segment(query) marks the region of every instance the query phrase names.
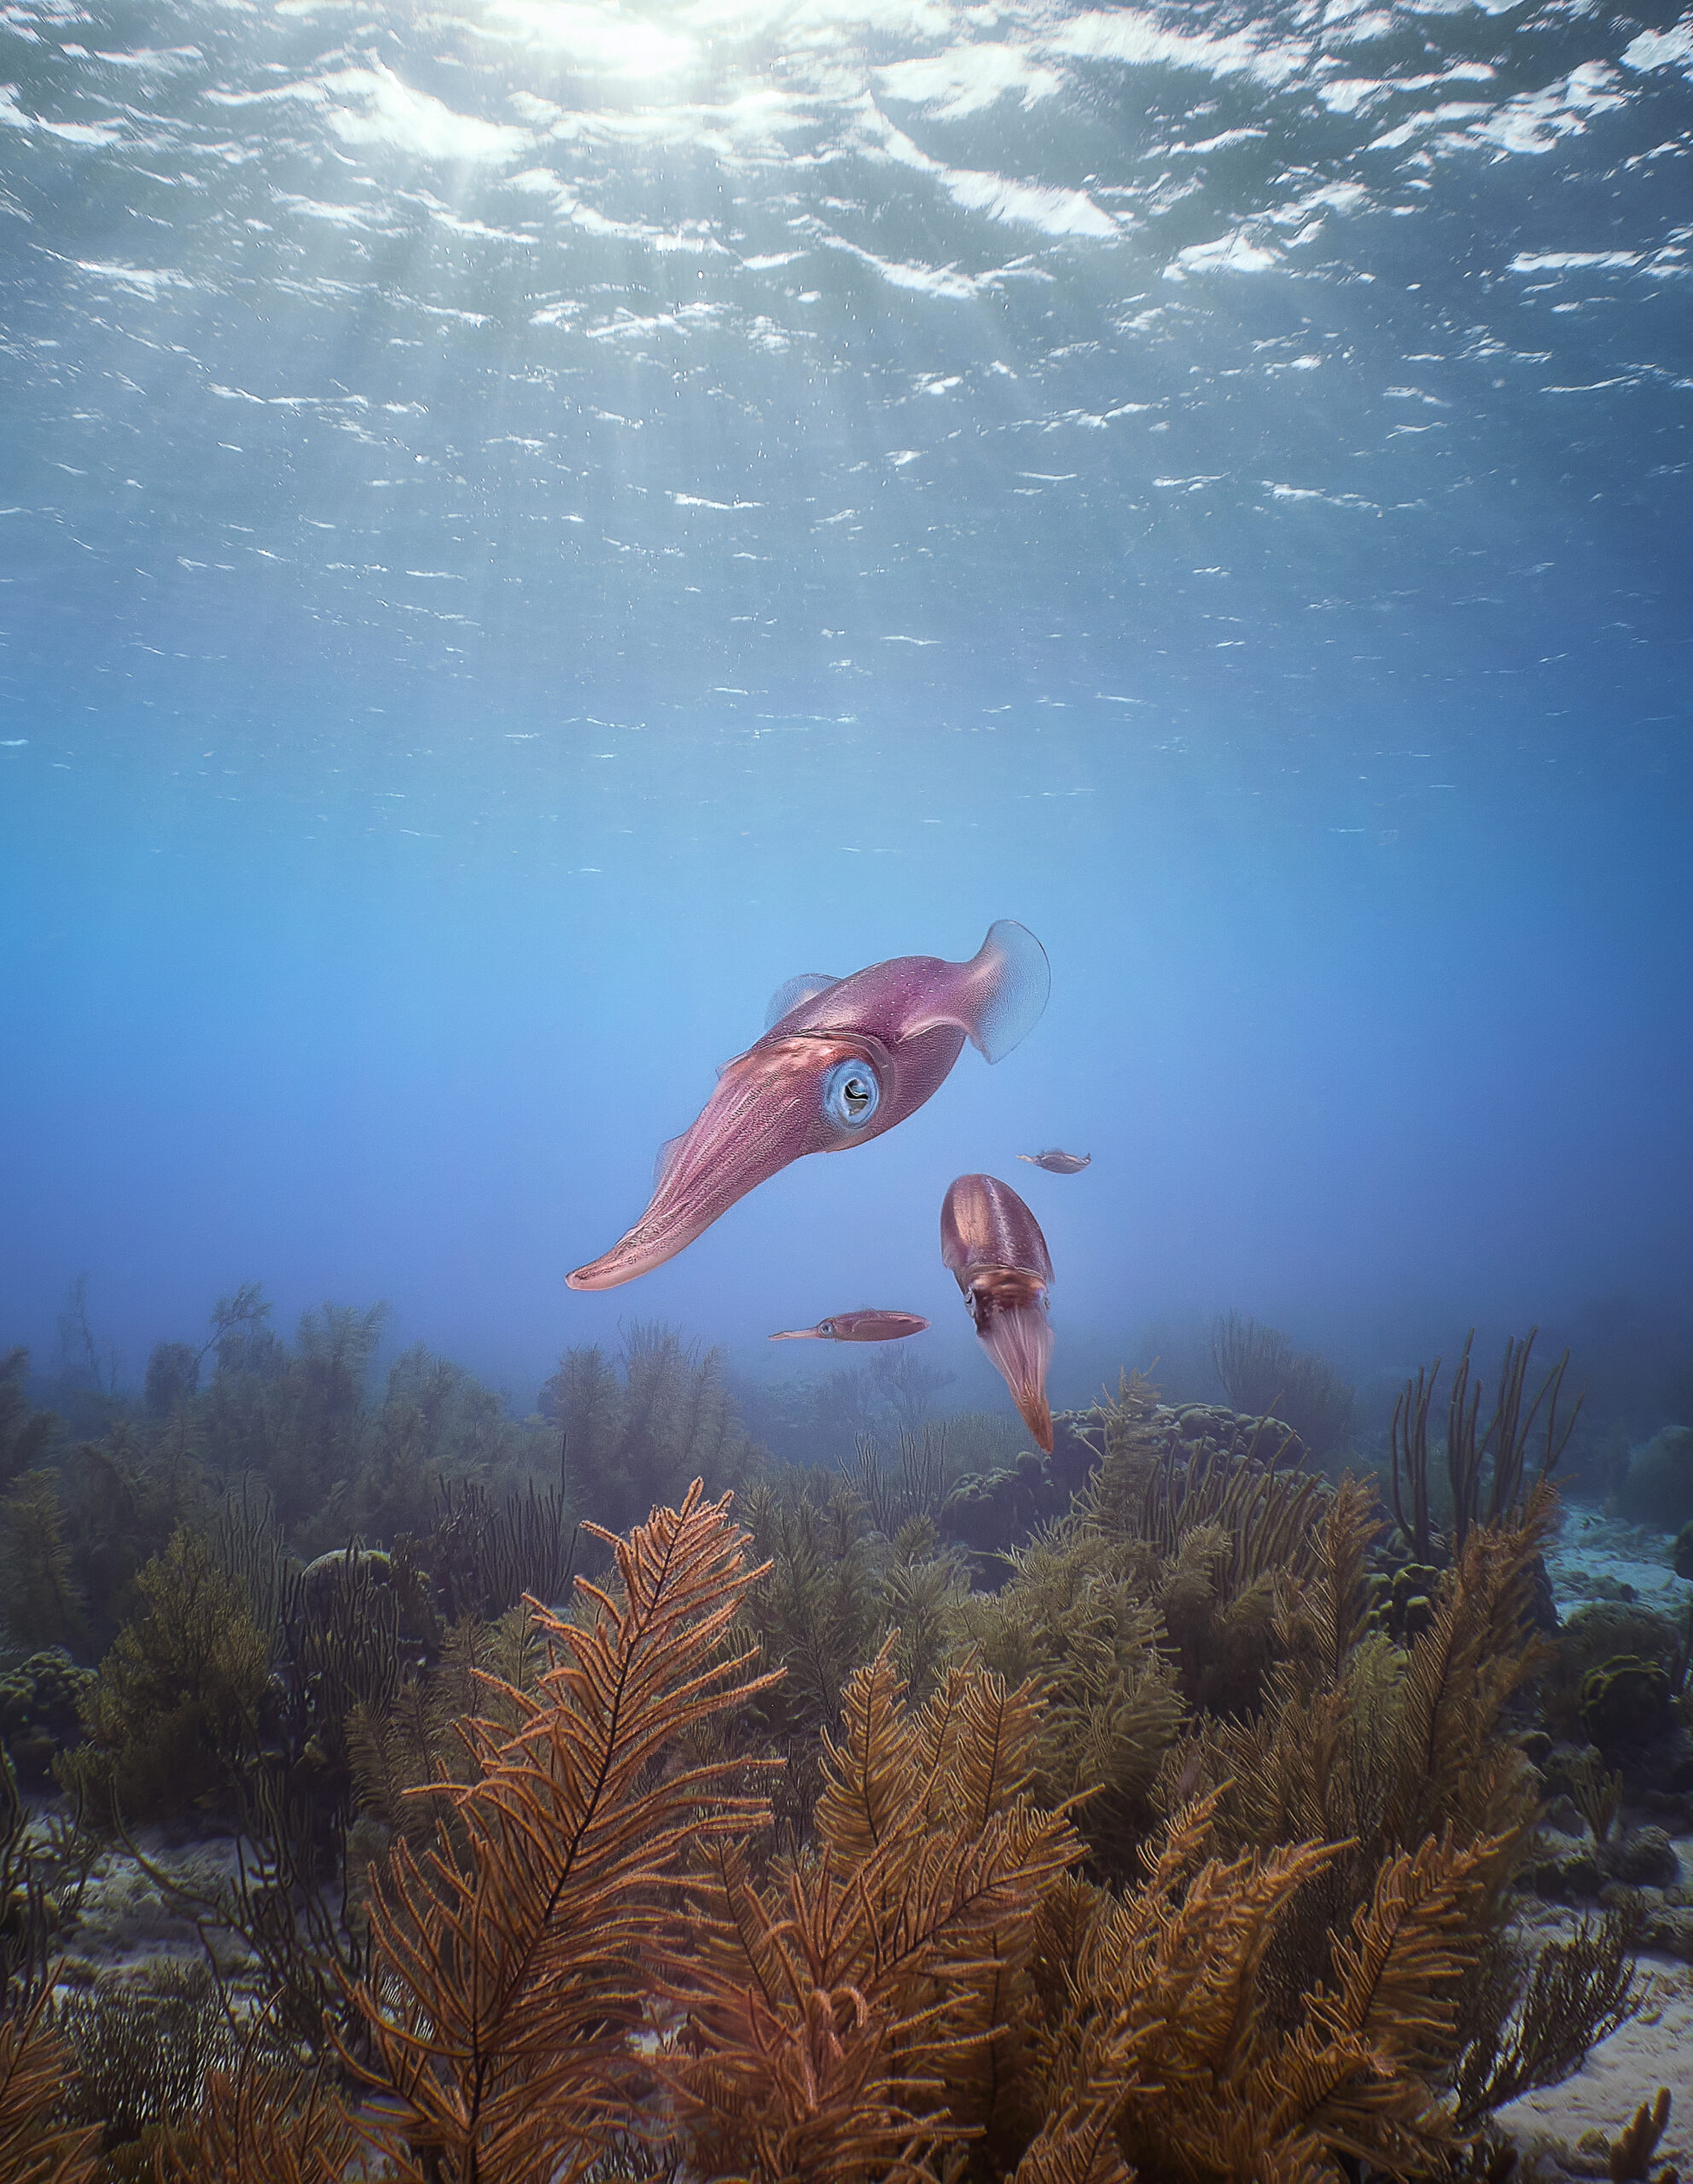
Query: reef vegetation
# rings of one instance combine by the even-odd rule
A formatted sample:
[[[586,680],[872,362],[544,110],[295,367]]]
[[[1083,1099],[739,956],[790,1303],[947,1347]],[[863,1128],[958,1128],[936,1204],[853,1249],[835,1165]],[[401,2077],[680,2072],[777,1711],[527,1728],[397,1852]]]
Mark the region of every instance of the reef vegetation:
[[[1511,2157],[1490,2120],[1504,2103],[1565,2077],[1636,2008],[1646,1910],[1620,1879],[1660,1865],[1663,1829],[1638,1824],[1653,1739],[1687,1741],[1684,1650],[1660,1618],[1603,1602],[1556,1625],[1541,1562],[1556,1526],[1556,1399],[1523,1400],[1527,1344],[1508,1352],[1493,1426],[1479,1436],[1467,1362],[1443,1501],[1414,1385],[1378,1483],[1338,1463],[1351,1391],[1307,1370],[1298,1426],[1263,1405],[1167,1404],[1137,1374],[1088,1411],[1056,1416],[1050,1455],[933,1414],[916,1383],[819,1464],[776,1461],[749,1437],[716,1358],[660,1327],[564,1356],[527,1419],[457,1368],[416,1350],[373,1372],[381,1315],[324,1308],[284,1345],[252,1288],[218,1304],[207,1342],[155,1350],[141,1400],[78,1437],[32,1404],[20,1356],[0,1377],[7,1658],[0,1696],[0,2182],[526,2184],[572,2177],[976,2184],[1312,2184],[1504,2175]],[[74,1970],[91,1875],[114,1847],[200,1934],[202,1953]],[[1596,1900],[1565,1937],[1527,1948],[1515,1914],[1528,1891]],[[1612,2173],[1646,2175],[1669,2115],[1662,2102],[1618,2132]],[[1219,1354],[1287,1380],[1290,1356],[1236,1320],[1219,1328]],[[1547,1850],[1566,1818],[1582,1831],[1591,1889]],[[222,1864],[170,1863],[172,1840],[228,1844]]]

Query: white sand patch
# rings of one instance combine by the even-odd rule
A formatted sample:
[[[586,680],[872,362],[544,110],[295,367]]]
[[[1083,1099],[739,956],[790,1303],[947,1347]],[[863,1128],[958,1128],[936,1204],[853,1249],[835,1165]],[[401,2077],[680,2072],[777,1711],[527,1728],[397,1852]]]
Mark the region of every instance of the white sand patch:
[[[1654,1989],[1643,2013],[1591,2052],[1580,2070],[1562,2085],[1529,2094],[1498,2111],[1495,2119],[1527,2155],[1539,2153],[1540,2175],[1609,2175],[1603,2146],[1626,2126],[1642,2103],[1650,2103],[1661,2086],[1670,2088],[1673,2104],[1667,2129],[1652,2160],[1654,2175],[1667,2163],[1685,2171],[1693,2159],[1693,1970],[1647,1958]]]
[[[1685,1614],[1692,1589],[1675,1574],[1671,1560],[1672,1542],[1667,1535],[1570,1507],[1566,1512],[1560,1536],[1545,1560],[1560,1618],[1597,1600],[1619,1598],[1615,1587],[1630,1587],[1639,1604],[1678,1618]]]

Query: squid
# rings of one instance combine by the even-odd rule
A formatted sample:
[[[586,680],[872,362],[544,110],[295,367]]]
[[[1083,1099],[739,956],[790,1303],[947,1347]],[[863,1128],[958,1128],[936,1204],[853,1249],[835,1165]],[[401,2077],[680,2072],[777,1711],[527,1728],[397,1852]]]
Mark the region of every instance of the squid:
[[[893,1310],[864,1310],[837,1314],[819,1321],[813,1327],[776,1333],[768,1337],[771,1341],[809,1339],[850,1342],[878,1342],[900,1339],[927,1330],[930,1321],[918,1316]]]
[[[1071,1176],[1080,1172],[1091,1164],[1091,1155],[1077,1155],[1056,1148],[1050,1148],[1034,1154],[1019,1153],[1017,1158],[1045,1171],[1061,1176]]]
[[[1038,1447],[1050,1455],[1054,1443],[1045,1380],[1054,1345],[1046,1303],[1053,1271],[1044,1234],[1028,1206],[1009,1186],[989,1175],[959,1176],[948,1188],[941,1211],[941,1256],[964,1294],[980,1340],[1004,1380]]]
[[[738,1199],[805,1154],[848,1150],[886,1133],[922,1107],[944,1083],[968,1039],[992,1064],[1014,1048],[1043,1014],[1050,990],[1050,967],[1041,944],[1022,925],[1004,919],[992,925],[977,954],[962,963],[923,956],[892,959],[839,979],[812,973],[787,981],[770,1003],[764,1036],[722,1068],[715,1091],[690,1128],[661,1148],[647,1211],[611,1250],[566,1275],[571,1289],[599,1292],[631,1281],[679,1254]]]

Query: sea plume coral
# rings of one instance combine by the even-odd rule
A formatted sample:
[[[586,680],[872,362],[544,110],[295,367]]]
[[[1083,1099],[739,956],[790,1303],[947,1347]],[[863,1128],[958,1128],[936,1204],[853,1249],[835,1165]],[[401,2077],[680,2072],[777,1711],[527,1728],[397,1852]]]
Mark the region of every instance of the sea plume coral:
[[[762,1687],[748,1655],[722,1645],[753,1577],[727,1501],[708,1502],[696,1480],[678,1509],[658,1509],[625,1541],[598,1533],[615,1550],[616,1589],[577,1581],[595,1613],[583,1624],[535,1610],[553,1662],[529,1693],[494,1683],[494,1696],[521,1724],[515,1732],[480,1717],[463,1727],[480,1778],[466,1787],[443,1788],[456,1823],[420,1856],[401,1837],[370,1897],[373,1976],[358,1991],[387,2113],[372,2132],[402,2178],[442,2184],[577,2174],[620,2129],[636,2125],[629,2042],[647,2010],[646,1957],[666,1927],[672,1881],[687,1848],[761,1822],[766,1808],[731,1786],[745,1778],[744,1762],[672,1764],[672,1746]]]
[[[781,1862],[760,1887],[740,1845],[716,1847],[698,1883],[695,1947],[669,1974],[668,1992],[688,2013],[683,2055],[672,2069],[678,2114],[715,2173],[770,2181],[920,2175],[934,2151],[992,2119],[995,2048],[1008,2035],[1034,1909],[1083,1847],[1066,1820],[1029,1799],[1038,1705],[1032,1683],[1015,1688],[975,1664],[952,1669],[924,1706],[910,1710],[892,1664],[893,1640],[846,1686],[840,1740],[828,1739],[815,1850]]]

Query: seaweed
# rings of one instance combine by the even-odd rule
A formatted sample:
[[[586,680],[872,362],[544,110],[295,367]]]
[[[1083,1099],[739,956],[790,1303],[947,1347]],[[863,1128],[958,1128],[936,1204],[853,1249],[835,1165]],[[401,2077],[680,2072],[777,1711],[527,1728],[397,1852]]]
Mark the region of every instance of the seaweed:
[[[69,2050],[74,2077],[61,2107],[65,2121],[99,2126],[104,2175],[151,2175],[154,2153],[195,2110],[212,2069],[234,2065],[241,2044],[208,1966],[165,1960],[135,1978],[107,1978],[59,2001],[54,2020]]]
[[[492,1622],[528,1594],[545,1603],[556,1602],[567,1589],[579,1529],[568,1523],[563,1478],[558,1484],[540,1494],[532,1479],[524,1491],[497,1502],[486,1485],[474,1478],[441,1483],[435,1525],[421,1540],[403,1533],[395,1542],[395,1560],[410,1562],[430,1581],[430,1606],[448,1625],[468,1616]]]
[[[863,1502],[876,1528],[891,1540],[910,1518],[939,1519],[947,1497],[951,1478],[947,1449],[948,1426],[931,1421],[913,1429],[902,1424],[898,1430],[898,1455],[893,1464],[884,1464],[882,1448],[874,1435],[865,1432],[856,1436],[854,1463],[841,1467],[849,1486]]]

